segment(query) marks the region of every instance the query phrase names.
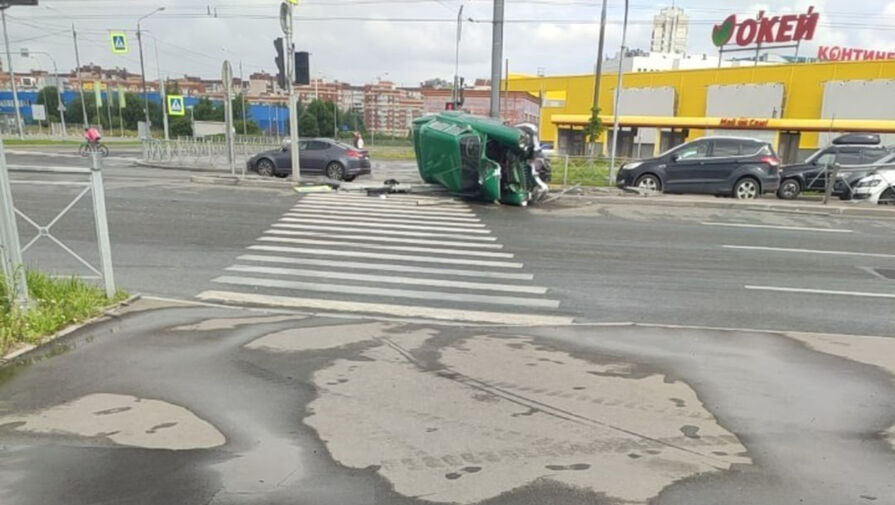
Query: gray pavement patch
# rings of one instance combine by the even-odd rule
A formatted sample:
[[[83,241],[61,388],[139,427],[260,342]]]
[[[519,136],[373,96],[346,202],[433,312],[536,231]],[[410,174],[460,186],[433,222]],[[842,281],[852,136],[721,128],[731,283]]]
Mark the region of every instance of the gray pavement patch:
[[[171,329],[177,331],[212,331],[228,329],[234,329],[239,326],[262,324],[269,324],[287,321],[295,321],[305,319],[305,316],[291,315],[277,315],[273,316],[250,317],[236,318],[217,318],[204,320],[193,324],[177,326]]]
[[[350,324],[288,329],[266,335],[245,345],[249,349],[290,352],[329,349],[391,337],[399,340],[405,345],[409,345],[415,348],[428,338],[434,334],[434,330],[425,330],[409,331],[405,329],[399,333],[391,334],[396,330],[405,326],[396,323],[372,322],[373,323]]]
[[[389,480],[400,494],[424,497],[430,501],[469,503],[487,499],[544,478],[632,502],[645,502],[675,480],[705,472],[714,472],[750,462],[737,438],[717,424],[688,385],[658,375],[613,377],[586,372],[624,369],[624,363],[598,365],[563,353],[537,347],[527,338],[470,337],[442,350],[440,364],[446,369],[428,374],[395,341],[363,351],[364,361],[338,360],[312,376],[320,396],[309,404],[305,422],[316,430],[336,461],[353,468],[379,467],[377,472]],[[701,437],[693,440],[676,430],[685,423],[698,427]],[[674,408],[667,398],[687,398],[687,408]],[[519,416],[520,407],[537,408],[531,415]],[[584,384],[587,390],[571,390],[576,384]]]
[[[86,437],[104,437],[119,445],[156,449],[179,450],[206,449],[225,444],[225,438],[217,429],[185,408],[163,401],[109,393],[96,393],[81,397],[69,402],[25,415],[13,415],[0,417],[0,428],[45,435],[65,434]]]

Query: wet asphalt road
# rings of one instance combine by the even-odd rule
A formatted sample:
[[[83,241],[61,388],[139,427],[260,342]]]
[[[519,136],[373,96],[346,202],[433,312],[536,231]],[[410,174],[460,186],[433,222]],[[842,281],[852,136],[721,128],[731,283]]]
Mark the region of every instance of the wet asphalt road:
[[[895,269],[895,227],[890,220],[620,205],[528,210],[476,205],[474,211],[561,305],[555,312],[575,318],[577,324],[559,327],[458,326],[177,305],[150,300],[0,369],[0,503],[133,504],[342,504],[445,503],[534,504],[895,503],[895,338],[892,299],[866,295],[895,293],[892,282],[872,269]],[[108,159],[107,194],[117,279],[128,290],[188,300],[214,286],[211,282],[298,198],[293,192],[275,189],[218,187],[189,183],[188,172],[134,167],[126,157]],[[16,205],[46,222],[71,188],[16,185]],[[93,262],[90,207],[78,206],[58,224],[59,237]],[[47,249],[31,251],[31,260],[64,273],[77,267]],[[811,294],[747,289],[746,285],[811,289]],[[46,164],[46,156],[10,155],[12,163]],[[745,331],[675,328],[663,324],[765,329]],[[841,332],[842,336],[798,334],[785,331]],[[615,325],[629,320],[658,326]]]
[[[895,439],[887,442],[882,433],[895,424],[895,384],[888,370],[814,350],[793,338],[773,334],[633,327],[471,328],[394,325],[381,334],[368,329],[332,348],[301,332],[320,327],[335,340],[364,320],[315,318],[281,320],[233,309],[161,308],[126,314],[69,338],[22,364],[4,370],[0,399],[0,502],[11,505],[40,503],[217,504],[281,503],[340,504],[454,502],[500,504],[535,503],[562,504],[640,502],[644,495],[656,504],[741,503],[894,503]],[[100,435],[88,424],[81,434],[65,420],[80,416],[74,407],[61,414],[62,423],[46,434],[17,417],[59,406],[99,392],[179,405],[220,432],[226,441],[215,447],[179,450],[178,422],[163,422],[151,428],[133,418],[123,419],[125,407],[80,413],[106,422]],[[524,375],[512,377],[514,362],[551,375],[573,372],[555,392],[543,377],[528,387]],[[492,367],[463,356],[464,349],[502,360],[509,374],[496,382]],[[157,436],[168,429],[166,449],[147,449],[144,441],[114,443],[115,436]],[[443,416],[440,403],[448,409],[472,409],[469,422]],[[396,375],[360,383],[365,365],[371,373],[392,368]],[[291,330],[275,344],[252,345],[262,337]],[[420,442],[444,431],[445,446]],[[422,330],[426,338],[403,338]],[[608,398],[616,389],[622,402]]]

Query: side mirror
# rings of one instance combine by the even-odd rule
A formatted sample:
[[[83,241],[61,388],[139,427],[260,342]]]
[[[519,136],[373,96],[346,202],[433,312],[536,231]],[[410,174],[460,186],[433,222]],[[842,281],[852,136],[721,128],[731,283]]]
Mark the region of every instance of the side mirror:
[[[669,159],[672,163],[676,163],[678,161],[679,157],[679,155],[677,154],[672,154]]]
[[[288,146],[282,146],[281,149],[282,152],[287,152],[289,148]]]

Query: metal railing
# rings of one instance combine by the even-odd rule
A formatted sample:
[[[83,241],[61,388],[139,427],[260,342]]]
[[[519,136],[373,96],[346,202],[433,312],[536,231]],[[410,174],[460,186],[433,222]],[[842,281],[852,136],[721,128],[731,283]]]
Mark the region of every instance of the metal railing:
[[[873,192],[879,191],[884,194],[888,188],[895,194],[895,176],[886,177],[881,171],[895,170],[895,163],[852,165],[842,165],[837,162],[829,165],[824,165],[823,169],[807,183],[807,189],[815,186],[816,182],[822,178],[824,182],[824,192],[823,203],[827,205],[835,190],[841,194],[846,193],[852,198],[860,181],[876,175],[880,180],[879,185],[871,187]],[[852,181],[854,186],[848,181],[854,178],[854,174],[863,174],[859,181]],[[895,204],[894,200],[888,204]]]
[[[570,186],[593,187],[614,185],[609,172],[609,158],[601,156],[552,155],[547,157],[551,160],[551,184],[561,184],[564,189]],[[631,159],[616,157],[616,169]]]
[[[27,304],[27,287],[23,265],[23,255],[42,238],[52,243],[102,279],[106,294],[110,298],[114,297],[116,290],[111,255],[111,249],[102,173],[102,156],[98,151],[90,152],[91,168],[25,166],[9,167],[6,162],[5,152],[0,141],[0,195],[3,201],[0,207],[0,224],[2,231],[3,272],[7,279],[13,279],[17,303]],[[41,224],[14,205],[10,184],[64,185],[83,188],[71,201],[46,224]],[[87,194],[91,195],[100,264],[97,268],[53,234],[53,228]],[[88,181],[58,180],[29,180],[25,179],[9,180],[8,172],[36,174],[57,174],[87,176]],[[15,215],[33,227],[36,233],[23,247],[19,240]]]
[[[187,139],[174,140],[144,139],[142,144],[143,148],[142,162],[150,163],[173,164],[190,167],[217,168],[223,171],[227,170],[229,161],[227,141],[220,139]],[[259,152],[281,148],[283,144],[282,138],[270,137],[237,136],[234,143],[235,165],[244,167],[246,160]]]

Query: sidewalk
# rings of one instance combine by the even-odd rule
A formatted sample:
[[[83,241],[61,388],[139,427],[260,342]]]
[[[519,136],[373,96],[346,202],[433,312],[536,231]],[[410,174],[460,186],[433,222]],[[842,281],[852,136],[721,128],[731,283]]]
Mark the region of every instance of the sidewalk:
[[[666,194],[644,195],[623,192],[614,188],[600,188],[600,191],[583,195],[564,194],[556,203],[583,205],[587,202],[607,204],[653,205],[667,207],[683,207],[733,209],[823,215],[842,215],[884,218],[895,218],[895,206],[872,205],[864,202],[841,201],[835,198],[825,205],[818,199],[781,200],[773,196],[767,196],[757,200],[737,200],[732,198],[697,195],[670,195]]]

